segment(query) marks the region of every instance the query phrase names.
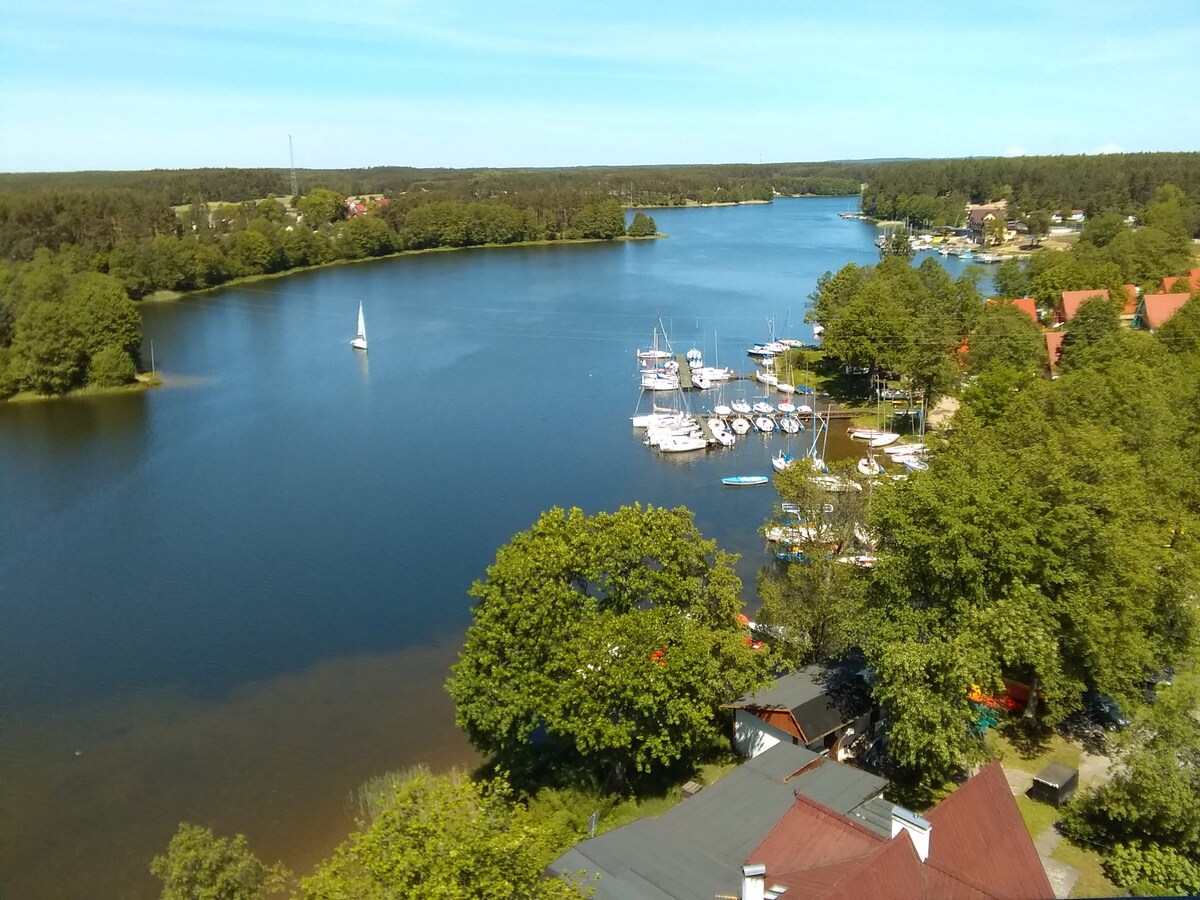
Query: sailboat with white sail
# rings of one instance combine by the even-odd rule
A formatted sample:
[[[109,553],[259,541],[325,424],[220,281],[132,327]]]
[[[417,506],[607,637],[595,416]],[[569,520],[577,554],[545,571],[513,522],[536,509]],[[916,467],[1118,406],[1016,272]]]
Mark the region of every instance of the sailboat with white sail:
[[[367,339],[365,329],[365,322],[362,302],[360,301],[358,313],[357,328],[356,336],[351,340],[351,347],[357,350],[367,351]]]

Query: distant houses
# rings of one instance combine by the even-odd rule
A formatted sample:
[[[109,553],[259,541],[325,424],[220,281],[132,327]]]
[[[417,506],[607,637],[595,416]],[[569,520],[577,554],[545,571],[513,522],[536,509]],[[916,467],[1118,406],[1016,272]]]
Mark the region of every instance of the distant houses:
[[[1125,284],[1116,298],[1105,288],[1063,291],[1053,309],[1048,314],[1050,328],[1044,333],[1049,370],[1053,374],[1057,367],[1068,326],[1084,303],[1091,299],[1121,300],[1119,316],[1123,324],[1134,329],[1156,331],[1200,289],[1200,267],[1183,276],[1169,276],[1162,279],[1159,292],[1143,295],[1135,284]],[[1036,323],[1040,322],[1042,317],[1032,297],[989,299],[988,304],[1008,304],[1020,309]]]

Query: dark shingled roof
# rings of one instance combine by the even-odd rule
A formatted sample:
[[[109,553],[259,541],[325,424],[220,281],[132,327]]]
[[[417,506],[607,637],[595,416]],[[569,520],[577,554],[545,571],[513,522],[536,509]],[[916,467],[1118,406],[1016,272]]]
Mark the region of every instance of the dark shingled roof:
[[[550,864],[549,873],[562,876],[585,872],[582,883],[595,887],[595,900],[711,900],[716,893],[738,894],[741,883],[741,867],[746,857],[793,804],[797,793],[820,796],[824,805],[844,814],[881,793],[887,782],[875,776],[828,760],[802,747],[782,743],[748,761],[723,778],[657,818],[641,820],[580,843]]]
[[[843,665],[809,666],[780,677],[770,686],[727,705],[728,708],[761,709],[785,709],[791,712],[806,742],[812,742],[863,715],[871,706],[864,684],[857,674],[857,663],[850,661]]]

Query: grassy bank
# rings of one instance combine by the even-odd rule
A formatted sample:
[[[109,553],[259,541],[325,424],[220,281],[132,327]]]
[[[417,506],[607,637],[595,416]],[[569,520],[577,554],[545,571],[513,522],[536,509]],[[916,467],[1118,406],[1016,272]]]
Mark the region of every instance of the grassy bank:
[[[83,398],[135,393],[144,391],[162,384],[162,376],[158,373],[141,373],[132,384],[104,387],[89,385],[64,394],[44,394],[27,391],[15,394],[1,402],[18,403],[31,403],[56,400],[66,398]]]

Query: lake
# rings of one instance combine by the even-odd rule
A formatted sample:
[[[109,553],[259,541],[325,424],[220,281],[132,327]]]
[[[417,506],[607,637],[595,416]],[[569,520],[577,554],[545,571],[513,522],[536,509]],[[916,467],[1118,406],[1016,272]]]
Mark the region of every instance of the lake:
[[[802,314],[820,273],[876,260],[873,225],[837,218],[855,198],[819,198],[748,206],[652,211],[665,240],[436,253],[336,267],[143,307],[146,347],[167,383],[146,393],[0,406],[0,775],[0,895],[7,897],[154,897],[159,884],[145,870],[182,821],[208,825],[220,834],[245,833],[257,854],[307,873],[352,827],[349,792],[371,775],[424,762],[438,770],[477,763],[441,688],[470,619],[468,590],[507,540],[553,505],[600,511],[635,502],[692,508],[701,531],[735,553],[751,606],[755,571],[769,559],[757,532],[776,498],[771,488],[724,488],[722,475],[768,472],[783,437],[750,436],[734,450],[662,458],[643,447],[627,421],[639,403],[634,354],[661,319],[677,352],[697,345],[711,362],[750,372],[744,348],[770,335],[811,339]],[[350,349],[359,301],[365,309],[370,355]],[[726,389],[726,398],[758,392],[740,385]]]

